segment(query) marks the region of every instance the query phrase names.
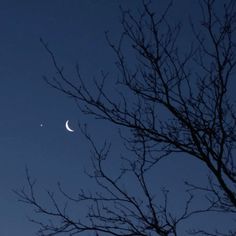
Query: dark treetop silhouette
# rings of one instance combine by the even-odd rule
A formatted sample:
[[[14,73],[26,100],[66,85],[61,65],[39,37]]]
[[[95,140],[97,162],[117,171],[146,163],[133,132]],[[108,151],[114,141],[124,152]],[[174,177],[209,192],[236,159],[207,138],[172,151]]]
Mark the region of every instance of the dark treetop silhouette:
[[[109,76],[103,72],[100,81],[94,80],[96,90],[91,89],[82,77],[77,65],[77,82],[67,78],[55,58],[54,54],[45,41],[41,40],[42,44],[51,57],[58,75],[52,79],[45,78],[48,84],[74,99],[83,113],[107,121],[120,128],[120,136],[127,150],[126,155],[122,156],[119,173],[110,171],[107,162],[108,155],[113,155],[110,151],[110,144],[106,142],[100,149],[89,133],[86,125],[80,125],[81,130],[91,145],[93,151],[92,162],[92,170],[88,174],[96,181],[97,189],[93,192],[81,191],[75,196],[71,196],[58,184],[59,190],[69,204],[88,205],[86,217],[72,214],[66,204],[59,203],[53,193],[47,192],[53,206],[44,206],[36,194],[34,182],[27,171],[28,187],[16,192],[20,200],[32,206],[41,217],[30,219],[39,225],[39,235],[75,235],[86,232],[91,232],[95,235],[159,235],[163,236],[188,234],[207,235],[236,235],[236,229],[233,223],[226,229],[202,229],[189,222],[192,217],[210,217],[210,214],[222,214],[223,218],[235,219],[236,207],[236,170],[234,154],[236,135],[235,129],[236,121],[234,108],[230,93],[230,87],[235,71],[235,30],[236,24],[235,1],[225,1],[219,13],[214,6],[220,1],[202,0],[200,4],[202,14],[200,24],[192,23],[191,27],[194,38],[188,51],[180,42],[181,24],[172,25],[168,19],[168,14],[171,8],[171,3],[161,15],[153,12],[151,3],[143,3],[143,9],[140,13],[122,10],[122,22],[123,32],[118,43],[113,43],[107,33],[107,42],[115,53],[120,74],[115,86],[115,92],[106,86]],[[169,193],[164,189],[160,190],[155,180],[155,174],[159,165],[168,160],[169,165],[182,153],[186,159],[192,158],[206,167],[208,176],[204,183],[196,185],[191,182],[185,182],[186,191],[182,193],[185,204],[178,211],[170,206]],[[126,185],[131,177],[136,191]],[[125,51],[133,49],[133,54],[126,56]],[[194,200],[202,196],[200,204]]]

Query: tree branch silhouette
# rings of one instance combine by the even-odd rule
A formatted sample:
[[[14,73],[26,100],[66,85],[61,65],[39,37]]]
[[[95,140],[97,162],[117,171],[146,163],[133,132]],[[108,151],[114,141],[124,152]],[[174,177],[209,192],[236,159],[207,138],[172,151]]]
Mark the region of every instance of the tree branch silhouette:
[[[59,221],[55,224],[49,224],[44,221],[37,222],[40,226],[39,235],[56,235],[63,232],[69,235],[76,235],[86,231],[93,232],[97,235],[158,235],[163,236],[178,235],[178,228],[181,223],[196,214],[202,214],[212,211],[236,215],[236,169],[234,156],[236,136],[236,116],[233,102],[229,92],[235,72],[236,59],[235,54],[235,30],[236,24],[235,1],[225,1],[221,15],[215,9],[216,0],[201,0],[200,4],[202,13],[202,19],[200,27],[192,23],[192,30],[195,40],[188,51],[180,45],[181,25],[177,24],[173,26],[168,21],[168,16],[171,3],[160,17],[152,10],[151,3],[143,3],[143,11],[135,15],[130,11],[122,10],[122,22],[123,32],[117,44],[112,42],[108,32],[106,36],[107,42],[115,54],[117,60],[116,64],[121,77],[116,81],[116,94],[110,96],[106,89],[107,74],[102,74],[101,81],[95,81],[96,92],[88,87],[77,66],[77,81],[75,82],[65,76],[55,57],[53,52],[45,41],[41,39],[41,43],[50,55],[57,74],[53,79],[45,77],[45,81],[54,88],[75,99],[80,109],[84,114],[105,120],[127,131],[129,135],[121,135],[128,151],[132,153],[132,158],[124,157],[122,167],[118,176],[113,177],[108,174],[104,165],[110,153],[110,145],[106,143],[100,150],[89,134],[86,127],[80,126],[81,130],[91,145],[93,152],[92,162],[94,171],[90,175],[96,182],[101,192],[88,193],[83,190],[75,198],[66,193],[59,184],[59,190],[67,200],[81,204],[87,201],[90,205],[86,219],[77,220],[70,217],[65,207],[58,205],[53,194],[48,193],[53,205],[52,211],[41,206],[35,197],[34,183],[27,177],[29,192],[23,189],[17,193],[21,200],[35,207],[38,213]],[[176,216],[169,207],[168,191],[162,190],[163,201],[158,200],[159,196],[154,195],[155,191],[148,181],[148,175],[164,158],[174,159],[177,153],[187,154],[185,158],[194,158],[204,165],[209,171],[208,182],[201,186],[186,182],[189,189],[184,209]],[[129,175],[134,176],[138,188],[141,193],[141,199],[123,186]],[[205,195],[208,202],[207,207],[195,209],[192,203],[196,192],[201,192]],[[201,230],[196,230],[189,233],[203,235],[235,235],[236,228],[225,234],[219,232],[211,233]],[[132,49],[133,55],[126,56],[126,48]]]

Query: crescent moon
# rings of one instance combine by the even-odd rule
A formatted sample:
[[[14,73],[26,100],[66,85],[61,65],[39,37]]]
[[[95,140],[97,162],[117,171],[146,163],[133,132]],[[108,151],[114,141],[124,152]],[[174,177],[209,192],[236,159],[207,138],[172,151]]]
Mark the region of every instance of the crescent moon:
[[[65,124],[65,126],[66,130],[70,132],[74,132],[74,130],[70,128],[68,122],[69,124],[69,120],[67,120]]]

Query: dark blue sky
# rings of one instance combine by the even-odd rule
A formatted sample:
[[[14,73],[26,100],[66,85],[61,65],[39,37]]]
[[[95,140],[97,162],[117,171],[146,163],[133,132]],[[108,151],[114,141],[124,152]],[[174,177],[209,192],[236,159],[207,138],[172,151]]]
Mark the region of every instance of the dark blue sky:
[[[89,166],[89,147],[84,139],[78,132],[70,133],[66,131],[64,126],[66,119],[70,120],[71,127],[77,130],[77,121],[90,123],[90,128],[96,137],[108,135],[116,140],[116,133],[110,133],[111,125],[96,122],[82,116],[72,100],[49,87],[42,79],[42,75],[51,75],[55,72],[48,55],[40,43],[39,38],[42,37],[48,43],[50,48],[54,51],[59,63],[65,67],[65,73],[70,77],[75,76],[74,66],[78,61],[84,78],[90,78],[99,74],[101,69],[115,74],[114,55],[107,45],[103,31],[110,30],[112,38],[117,39],[121,30],[119,22],[119,5],[134,10],[140,6],[140,1],[136,0],[53,0],[49,1],[13,0],[0,0],[0,7],[0,97],[1,116],[0,129],[0,184],[1,188],[0,201],[0,236],[7,236],[19,235],[30,236],[34,234],[36,227],[27,221],[26,216],[32,213],[26,206],[19,203],[11,190],[21,187],[24,183],[25,178],[24,167],[28,166],[33,176],[37,177],[40,187],[47,189],[53,189],[58,180],[62,181],[69,189],[73,189],[77,186],[82,187],[87,185],[87,180],[83,173],[84,168]],[[174,1],[172,15],[174,20],[191,15],[194,19],[197,15],[195,1],[183,0]],[[171,185],[179,185],[172,182],[183,170],[183,165],[179,161],[169,172],[170,178],[166,178],[164,171],[159,173],[159,178],[163,178]],[[166,1],[154,1],[156,9],[162,9]],[[193,174],[193,163],[189,162],[188,174]],[[187,30],[183,34],[186,41],[190,41]]]

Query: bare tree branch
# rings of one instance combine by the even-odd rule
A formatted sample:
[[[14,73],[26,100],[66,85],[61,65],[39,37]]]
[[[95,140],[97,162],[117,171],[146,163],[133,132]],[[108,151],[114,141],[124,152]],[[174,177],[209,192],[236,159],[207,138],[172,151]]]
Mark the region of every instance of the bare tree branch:
[[[34,207],[39,214],[49,217],[54,223],[50,223],[43,221],[36,222],[40,227],[39,235],[56,235],[63,232],[69,235],[75,235],[88,231],[93,232],[97,235],[159,235],[163,236],[178,235],[179,225],[194,215],[215,212],[234,215],[236,211],[236,168],[234,155],[236,138],[236,118],[234,106],[228,91],[235,73],[236,58],[235,53],[236,49],[235,36],[236,23],[235,0],[224,1],[222,13],[217,12],[215,6],[218,1],[210,0],[201,0],[200,5],[202,13],[201,27],[197,27],[196,23],[191,25],[195,41],[187,50],[180,47],[178,42],[181,31],[181,24],[171,25],[168,20],[168,16],[172,3],[169,4],[163,14],[159,16],[152,10],[151,3],[143,1],[143,11],[137,15],[129,11],[122,10],[122,22],[123,32],[117,44],[113,43],[108,33],[106,34],[107,42],[114,52],[117,59],[116,65],[121,76],[116,83],[116,94],[107,92],[106,81],[108,74],[102,72],[101,81],[95,81],[96,92],[88,87],[77,66],[77,81],[75,82],[65,76],[55,57],[53,52],[45,41],[41,39],[41,43],[49,54],[57,73],[52,79],[45,77],[46,82],[54,88],[75,99],[81,111],[96,118],[105,120],[125,131],[121,136],[130,155],[122,158],[122,163],[119,174],[112,177],[107,171],[104,164],[110,155],[110,144],[106,143],[99,149],[95,142],[88,133],[86,126],[80,126],[81,130],[91,145],[93,151],[92,158],[93,172],[89,174],[95,181],[100,191],[91,193],[82,190],[76,198],[65,192],[59,184],[59,191],[68,201],[80,204],[87,202],[90,206],[86,219],[75,219],[70,217],[66,206],[58,205],[53,193],[47,193],[52,203],[52,210],[43,207],[35,196],[34,183],[27,173],[28,192],[24,189],[16,193],[22,201]],[[188,197],[182,210],[177,217],[169,205],[168,194],[167,190],[162,190],[162,196],[156,195],[155,189],[149,184],[148,177],[152,170],[158,166],[159,162],[167,158],[174,159],[177,153],[187,154],[186,158],[192,158],[203,164],[209,171],[208,182],[200,186],[187,182],[188,191],[185,193]],[[129,176],[133,177],[140,193],[137,197],[123,186]],[[196,192],[204,194],[207,204],[203,207],[195,209],[193,202]],[[208,235],[235,235],[235,228],[224,234],[217,231],[210,233],[203,230],[194,230],[189,234]],[[128,46],[134,50],[132,55],[124,54]]]

